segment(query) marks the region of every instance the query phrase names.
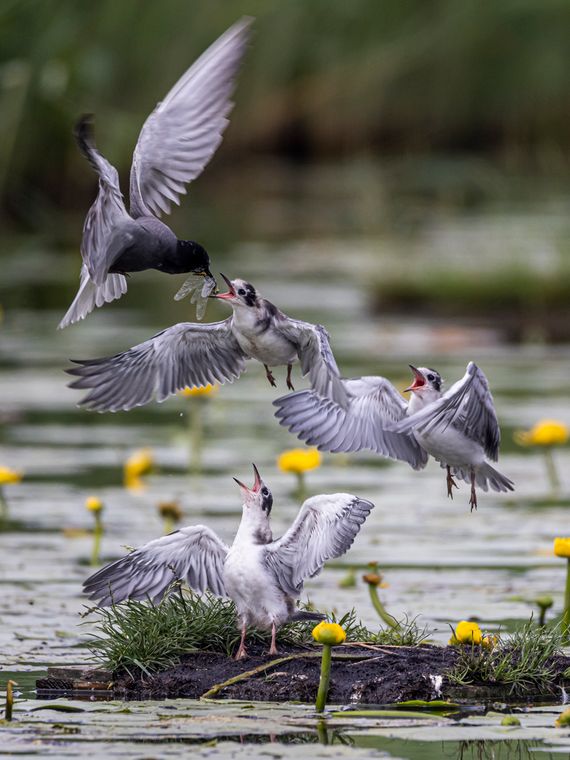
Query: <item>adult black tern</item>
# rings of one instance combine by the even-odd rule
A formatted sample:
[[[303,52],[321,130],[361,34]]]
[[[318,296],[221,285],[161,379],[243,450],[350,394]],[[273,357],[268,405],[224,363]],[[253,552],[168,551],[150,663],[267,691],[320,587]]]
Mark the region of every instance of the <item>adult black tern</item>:
[[[304,441],[327,451],[355,451],[370,449],[383,455],[406,461],[416,469],[424,468],[431,454],[447,471],[447,493],[453,498],[454,476],[471,483],[470,508],[477,508],[476,485],[487,492],[489,486],[497,492],[514,491],[514,483],[491,466],[486,458],[497,461],[500,441],[500,431],[493,400],[485,374],[471,361],[463,378],[443,393],[441,376],[433,369],[411,367],[415,381],[405,390],[412,394],[408,404],[386,378],[374,376],[343,380],[348,398],[348,405],[344,409],[330,399],[324,398],[314,391],[301,391],[279,398],[273,402],[278,409],[276,415],[282,424]]]
[[[71,306],[59,325],[60,329],[82,319],[96,307],[121,297],[127,290],[126,273],[152,269],[172,274],[190,272],[194,273],[179,290],[178,299],[194,288],[198,319],[203,315],[207,296],[215,289],[216,283],[209,269],[209,256],[201,244],[188,240],[179,240],[173,231],[159,219],[162,213],[170,213],[172,203],[179,204],[181,196],[187,192],[186,185],[200,175],[220,144],[233,104],[231,100],[237,72],[248,42],[251,19],[245,18],[236,23],[211,45],[183,75],[145,121],[134,151],[130,176],[130,211],[126,209],[120,189],[118,171],[96,150],[90,116],[82,117],[76,126],[75,135],[80,148],[99,176],[98,194],[85,219],[81,247],[82,263],[79,290]]]
[[[129,599],[161,600],[176,580],[183,580],[196,592],[202,593],[207,590],[219,597],[228,597],[234,601],[242,638],[235,659],[246,657],[245,641],[247,626],[253,626],[272,631],[270,654],[276,654],[276,630],[286,622],[297,619],[323,619],[321,615],[302,612],[297,609],[297,601],[302,591],[304,580],[316,576],[326,561],[343,555],[351,546],[355,537],[374,506],[371,502],[346,493],[313,496],[304,502],[296,519],[282,538],[273,540],[270,522],[273,497],[254,464],[255,482],[251,489],[236,479],[243,497],[242,518],[232,545],[228,546],[208,527],[200,525],[186,527],[152,541],[98,571],[84,582],[84,592],[103,606]]]
[[[230,304],[234,313],[224,321],[204,324],[192,323],[179,323],[159,333],[148,340],[124,352],[111,357],[77,362],[78,366],[66,371],[79,378],[70,384],[71,388],[91,389],[79,404],[93,411],[111,411],[126,410],[146,404],[154,397],[160,402],[183,387],[197,387],[209,384],[231,382],[244,373],[247,359],[255,359],[264,365],[267,378],[273,387],[276,383],[270,367],[287,365],[287,387],[292,390],[291,371],[293,363],[299,361],[304,375],[308,374],[312,385],[321,395],[329,397],[342,407],[346,404],[347,394],[331,349],[327,332],[322,326],[290,318],[261,296],[251,284],[241,279],[230,280],[222,274],[229,291],[212,296]]]

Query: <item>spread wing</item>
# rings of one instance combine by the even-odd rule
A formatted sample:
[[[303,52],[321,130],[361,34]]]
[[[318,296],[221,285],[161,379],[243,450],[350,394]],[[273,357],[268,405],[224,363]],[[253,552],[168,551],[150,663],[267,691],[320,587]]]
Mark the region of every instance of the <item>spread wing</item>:
[[[154,397],[160,402],[184,387],[198,387],[210,384],[232,382],[240,376],[245,368],[246,356],[235,339],[232,330],[232,317],[220,322],[204,324],[190,323],[179,323],[159,333],[148,340],[124,352],[111,357],[77,362],[80,366],[67,370],[69,374],[77,376],[77,380],[70,383],[70,387],[91,389],[79,404],[91,410],[108,411],[126,410],[146,404]]]
[[[352,494],[339,493],[339,494],[314,496],[305,501],[294,523],[284,536],[265,547],[264,561],[284,593],[295,596],[300,593],[305,579],[317,575],[326,561],[341,556],[350,548],[358,532],[374,506],[370,501],[360,499]]]
[[[179,204],[181,195],[186,193],[186,185],[200,175],[219,145],[228,122],[227,117],[233,105],[231,101],[235,78],[248,41],[251,19],[244,18],[236,23],[205,51],[199,59],[190,67],[153,111],[143,125],[133,156],[130,181],[130,204],[133,217],[152,214],[158,217],[163,213],[170,213],[172,202]]]
[[[217,596],[224,597],[226,593],[223,582],[223,568],[228,548],[212,530],[204,526],[199,525],[184,528],[152,541],[120,559],[104,567],[88,578],[83,585],[85,593],[102,606],[119,603],[127,599],[143,599],[160,600],[174,580],[185,580],[189,587],[200,593],[209,590]]]
[[[290,319],[276,322],[275,328],[296,346],[303,376],[308,374],[312,386],[321,396],[332,399],[338,404],[344,407],[347,403],[347,397],[345,388],[341,379],[339,370],[330,345],[329,335],[323,326],[296,320]]]
[[[390,427],[390,429],[399,432],[410,432],[415,430],[421,433],[444,430],[451,425],[482,446],[487,456],[495,462],[498,457],[500,438],[500,431],[493,400],[486,375],[471,361],[464,376],[452,386],[439,400]]]
[[[97,197],[90,209],[85,220],[81,245],[81,254],[90,278],[98,287],[105,283],[109,269],[115,259],[134,239],[135,224],[126,210],[120,188],[117,170],[99,153],[94,144],[92,121],[91,116],[83,116],[78,122],[75,128],[75,136],[80,149],[98,174],[99,180],[99,188]],[[118,297],[114,291],[113,298],[104,296],[104,301]]]
[[[273,402],[278,409],[276,416],[284,426],[308,444],[317,446],[321,450],[336,452],[347,452],[369,449],[381,455],[406,462],[416,469],[421,469],[427,464],[428,456],[411,433],[390,432],[385,428],[388,423],[400,420],[405,417],[407,406],[404,400],[390,382],[382,377],[371,376],[348,380],[342,380],[348,401],[345,408],[331,400],[320,396],[315,391],[300,391],[281,397]]]

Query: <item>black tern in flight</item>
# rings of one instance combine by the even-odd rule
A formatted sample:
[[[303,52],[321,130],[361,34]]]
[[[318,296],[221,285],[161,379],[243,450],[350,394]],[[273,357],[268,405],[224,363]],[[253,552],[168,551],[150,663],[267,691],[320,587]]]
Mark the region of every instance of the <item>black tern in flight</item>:
[[[193,387],[234,381],[243,373],[248,359],[255,359],[265,366],[267,379],[273,387],[276,383],[270,367],[287,365],[287,387],[292,389],[291,372],[293,363],[299,361],[304,375],[308,374],[311,384],[321,395],[329,397],[342,407],[346,402],[347,394],[330,347],[328,334],[322,326],[292,319],[262,297],[251,284],[239,279],[231,281],[223,275],[229,290],[214,297],[229,303],[234,313],[224,321],[212,323],[179,323],[159,333],[148,340],[124,352],[111,357],[77,362],[78,366],[66,371],[79,378],[69,384],[71,388],[91,389],[79,404],[93,411],[111,411],[126,410],[148,403],[154,397],[160,402],[184,387]]]
[[[254,464],[255,482],[251,489],[236,479],[243,498],[242,519],[231,547],[226,545],[209,527],[199,525],[186,527],[152,541],[100,570],[85,581],[84,592],[103,606],[129,599],[161,600],[175,580],[184,580],[194,591],[202,593],[207,590],[219,597],[228,597],[234,601],[242,638],[235,659],[246,657],[245,640],[247,627],[252,626],[272,631],[270,654],[276,654],[276,630],[286,622],[297,619],[322,619],[322,615],[307,613],[297,610],[297,601],[302,591],[304,579],[317,576],[326,561],[343,555],[349,548],[374,505],[369,501],[344,493],[314,496],[305,501],[291,527],[281,538],[273,540],[270,522],[273,497]]]
[[[300,391],[277,399],[273,404],[278,407],[276,415],[282,424],[304,441],[325,451],[342,452],[369,449],[383,455],[406,461],[417,469],[424,468],[431,454],[447,471],[448,496],[453,497],[454,476],[471,484],[470,509],[477,508],[476,486],[501,492],[514,490],[514,483],[491,466],[486,458],[497,461],[500,441],[500,430],[486,375],[471,361],[463,378],[443,393],[441,376],[433,369],[412,367],[414,382],[405,390],[412,394],[408,404],[386,378],[374,376],[342,380],[349,400],[345,409],[314,391]]]
[[[75,134],[80,148],[99,176],[98,195],[85,220],[81,247],[82,263],[78,293],[58,328],[63,328],[83,318],[95,308],[120,297],[127,291],[126,273],[154,269],[171,274],[190,272],[194,273],[179,290],[178,299],[194,288],[198,319],[203,316],[207,296],[215,289],[216,283],[209,269],[209,256],[201,244],[188,240],[179,240],[173,231],[159,219],[162,213],[170,213],[172,203],[179,204],[181,196],[187,192],[186,185],[199,176],[219,146],[233,105],[231,98],[238,69],[248,42],[251,19],[244,18],[227,30],[183,75],[145,121],[133,154],[130,178],[130,212],[126,209],[120,189],[118,171],[96,150],[90,117],[83,117],[77,124]]]

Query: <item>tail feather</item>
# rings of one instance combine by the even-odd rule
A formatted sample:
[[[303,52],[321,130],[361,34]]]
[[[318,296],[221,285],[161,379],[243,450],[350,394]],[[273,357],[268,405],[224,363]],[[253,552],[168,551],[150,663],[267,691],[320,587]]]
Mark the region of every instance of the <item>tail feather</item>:
[[[509,479],[489,464],[486,461],[482,466],[477,469],[475,477],[476,486],[486,492],[490,489],[499,492],[503,492],[514,491],[514,483]],[[470,468],[450,467],[453,476],[468,483],[471,483],[471,473]],[[447,466],[443,463],[439,464],[443,467]]]
[[[81,270],[80,286],[76,296],[68,310],[58,326],[58,329],[63,329],[69,325],[85,318],[95,307],[99,307],[106,303],[120,298],[127,291],[127,284],[125,276],[120,274],[109,274],[101,285],[96,285],[90,278],[85,265]]]

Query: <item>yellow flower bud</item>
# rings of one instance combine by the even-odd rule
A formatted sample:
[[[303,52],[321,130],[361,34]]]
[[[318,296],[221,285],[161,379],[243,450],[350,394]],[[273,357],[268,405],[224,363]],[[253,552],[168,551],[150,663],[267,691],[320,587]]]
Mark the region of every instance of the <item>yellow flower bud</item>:
[[[528,431],[516,431],[514,435],[515,441],[521,445],[534,446],[544,446],[549,447],[559,445],[564,445],[568,440],[570,435],[567,425],[557,420],[545,419],[538,422]]]
[[[569,709],[564,710],[556,720],[554,724],[558,727],[565,728],[570,727],[570,707]]]
[[[325,621],[321,621],[312,631],[312,636],[318,643],[332,645],[338,645],[343,643],[346,639],[346,634],[343,628],[338,623],[329,623]]]
[[[277,464],[280,470],[284,472],[289,472],[299,474],[319,467],[322,459],[320,452],[317,449],[311,448],[305,449],[292,449],[284,452],[278,457]]]
[[[176,523],[182,519],[183,513],[179,503],[175,501],[165,502],[167,501],[158,503],[158,512],[163,519],[169,519]]]
[[[368,573],[362,576],[362,580],[372,586],[379,587],[382,583],[382,575],[378,573]]]
[[[23,476],[22,473],[5,466],[0,466],[0,486],[19,483],[21,481]]]
[[[98,497],[94,496],[89,496],[85,501],[85,507],[89,512],[97,513],[101,512],[104,506],[102,501]]]
[[[491,650],[495,648],[499,641],[499,635],[490,635],[490,634],[483,637],[481,641],[481,645],[485,648]]]
[[[477,623],[469,621],[461,621],[457,626],[455,630],[455,636],[459,643],[466,644],[481,644],[482,640],[482,633],[480,628]]]
[[[219,388],[217,385],[208,384],[200,387],[186,387],[180,391],[179,390],[179,395],[186,397],[198,397],[212,395],[218,392]]]
[[[554,539],[554,554],[559,557],[566,558],[570,558],[570,537],[558,537]]]

